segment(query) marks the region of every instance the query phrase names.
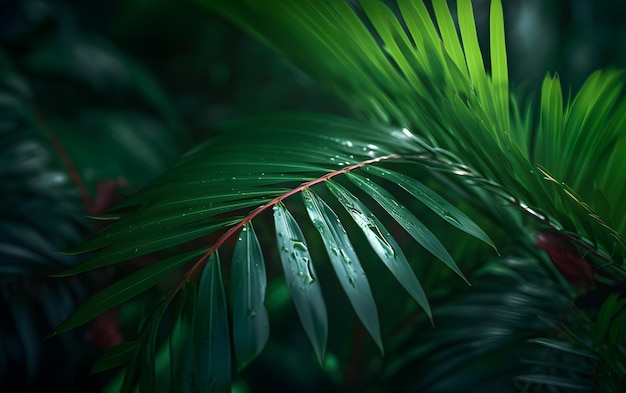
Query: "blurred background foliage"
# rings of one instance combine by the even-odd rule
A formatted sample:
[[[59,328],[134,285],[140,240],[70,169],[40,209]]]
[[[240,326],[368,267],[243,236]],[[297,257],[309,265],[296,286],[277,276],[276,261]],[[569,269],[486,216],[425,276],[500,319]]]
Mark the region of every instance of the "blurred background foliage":
[[[335,114],[345,113],[340,104],[289,62],[192,1],[154,0],[83,1],[7,0],[0,2],[0,235],[0,384],[33,391],[93,391],[106,385],[114,375],[87,376],[89,368],[100,352],[134,332],[145,303],[139,299],[85,327],[46,341],[40,340],[85,298],[123,274],[151,261],[131,261],[122,268],[66,279],[52,279],[48,276],[80,261],[54,252],[69,248],[103,224],[86,219],[86,215],[104,213],[122,194],[132,192],[174,164],[184,151],[210,136],[213,127],[225,119],[273,111],[302,109]],[[317,367],[305,336],[299,326],[283,280],[276,267],[268,266],[269,282],[267,304],[272,320],[273,332],[267,348],[233,388],[239,391],[316,391],[332,389],[383,391],[389,387],[427,391],[455,391],[445,383],[463,386],[488,378],[492,391],[504,391],[512,382],[488,377],[506,372],[523,373],[529,363],[497,352],[502,338],[515,348],[556,323],[554,316],[571,313],[568,301],[544,270],[529,267],[528,258],[540,258],[527,239],[513,239],[510,233],[494,241],[515,257],[491,270],[484,267],[490,251],[450,237],[463,270],[476,279],[472,292],[447,270],[428,271],[428,263],[420,263],[416,273],[432,298],[437,329],[415,311],[408,296],[396,300],[395,293],[373,288],[386,308],[380,309],[386,335],[394,336],[383,359],[352,317],[335,320],[343,329],[332,329],[325,369]],[[594,69],[611,67],[626,68],[626,54],[622,44],[626,39],[626,4],[618,0],[512,0],[504,2],[511,84],[522,93],[537,92],[545,72],[558,72],[564,85],[576,90]],[[473,1],[481,41],[487,43],[489,0]],[[506,359],[499,365],[507,370],[476,374],[477,359]],[[421,377],[415,386],[414,366],[427,360],[437,372]],[[329,304],[331,315],[351,315],[347,302],[343,299]],[[499,220],[517,220],[504,210],[483,221],[497,228]],[[508,300],[526,305],[507,314],[499,311]],[[540,346],[522,353],[528,357],[545,355]],[[536,323],[528,323],[530,311],[545,317]],[[490,311],[489,317],[477,322],[475,316]],[[335,281],[335,288],[324,289],[330,294],[341,292]],[[438,293],[442,281],[449,282],[447,290]],[[263,244],[263,225],[255,223]],[[450,373],[459,376],[452,382],[444,377]],[[490,345],[477,345],[476,336]],[[384,278],[371,284],[384,286]],[[425,339],[433,345],[419,347]],[[518,335],[504,335],[508,328]],[[519,380],[518,388],[531,380]],[[472,216],[481,223],[478,211]]]

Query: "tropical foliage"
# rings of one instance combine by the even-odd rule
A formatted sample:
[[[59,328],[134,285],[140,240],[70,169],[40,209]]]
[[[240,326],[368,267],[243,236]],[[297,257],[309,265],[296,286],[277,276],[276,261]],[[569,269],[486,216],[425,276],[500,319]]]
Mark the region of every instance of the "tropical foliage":
[[[99,328],[110,319],[105,315],[84,329],[78,329],[55,340],[41,341],[56,326],[64,320],[89,296],[109,283],[117,275],[110,271],[51,281],[49,276],[85,260],[85,256],[67,256],[57,252],[73,247],[97,226],[87,220],[85,214],[101,214],[114,202],[117,189],[134,190],[160,173],[180,156],[185,133],[167,100],[143,70],[102,39],[65,27],[51,9],[43,6],[30,14],[17,3],[3,7],[2,17],[12,16],[2,22],[0,58],[0,109],[2,120],[0,128],[0,182],[1,186],[0,261],[1,312],[0,333],[0,386],[7,391],[67,391],[95,386],[100,379],[88,377],[90,364],[98,354],[98,348],[114,343],[119,337],[110,340]]]
[[[491,0],[488,42],[479,42],[471,0],[422,2],[405,0],[390,5],[377,0],[269,1],[209,0],[201,2],[288,58],[344,103],[352,115],[294,112],[254,116],[225,122],[217,133],[185,155],[179,163],[98,218],[108,224],[65,254],[90,254],[89,259],[55,275],[64,278],[145,257],[153,262],[129,273],[91,297],[50,334],[55,336],[80,326],[111,309],[144,294],[152,300],[134,339],[108,350],[93,367],[98,371],[124,366],[111,388],[123,391],[221,391],[241,389],[254,380],[255,363],[289,370],[289,364],[264,357],[263,348],[290,359],[280,344],[299,347],[301,341],[281,338],[298,319],[312,349],[295,353],[311,353],[324,371],[309,385],[319,389],[326,383],[349,390],[468,391],[522,391],[619,390],[626,374],[624,338],[625,303],[618,295],[625,276],[626,180],[626,104],[622,92],[622,73],[612,70],[593,73],[575,95],[564,92],[557,75],[547,75],[536,98],[524,100],[509,83],[502,3]],[[310,356],[293,359],[301,368],[314,366]]]

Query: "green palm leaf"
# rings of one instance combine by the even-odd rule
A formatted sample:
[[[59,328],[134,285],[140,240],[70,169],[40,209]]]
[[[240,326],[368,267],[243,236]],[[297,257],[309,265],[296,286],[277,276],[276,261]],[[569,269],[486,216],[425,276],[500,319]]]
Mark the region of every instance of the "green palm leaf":
[[[238,369],[242,369],[251,360],[259,354],[267,342],[269,335],[269,323],[267,311],[264,305],[266,286],[266,278],[265,263],[259,242],[251,224],[246,224],[242,229],[233,252],[232,270],[233,292],[232,296],[233,306],[233,330],[236,358],[237,356]]]
[[[191,336],[195,349],[193,377],[193,391],[211,391],[220,392],[229,390],[231,376],[230,363],[230,337],[224,289],[221,274],[221,267],[218,254],[214,253],[210,258],[202,273],[198,286],[198,292],[196,308],[194,315],[194,321],[193,332]]]
[[[613,293],[604,300],[598,310],[594,310],[591,316],[580,313],[560,327],[558,338],[540,338],[528,340],[532,343],[548,349],[546,356],[533,362],[540,373],[518,376],[519,380],[528,384],[591,390],[606,392],[619,391],[626,381],[626,348],[624,344],[624,339],[626,319],[626,300],[619,298],[618,294]]]
[[[322,238],[331,263],[342,287],[362,323],[373,338],[382,352],[383,350],[378,314],[368,281],[354,249],[340,220],[328,205],[318,196],[305,188],[302,193],[305,206],[313,224]]]
[[[280,256],[288,288],[303,326],[312,344],[319,362],[323,363],[326,347],[328,326],[326,307],[321,293],[321,289],[304,236],[296,221],[283,204],[278,204],[274,210],[274,216]]]
[[[298,219],[283,202],[294,194],[301,193],[308,213],[321,236],[337,275],[357,314],[382,350],[382,342],[375,302],[357,255],[364,251],[362,245],[354,249],[339,218],[313,189],[324,181],[368,238],[372,247],[398,280],[429,314],[430,310],[422,289],[398,245],[383,227],[383,220],[394,219],[460,274],[460,270],[435,236],[410,211],[395,200],[394,194],[401,194],[403,188],[413,194],[446,222],[492,245],[491,241],[470,219],[432,190],[380,165],[384,163],[408,165],[418,172],[426,172],[430,156],[419,139],[398,129],[334,117],[286,114],[235,121],[225,125],[223,133],[185,157],[181,163],[140,192],[124,201],[111,216],[111,224],[71,252],[96,252],[90,260],[61,274],[68,275],[122,262],[131,257],[167,251],[175,255],[135,272],[93,297],[75,314],[56,329],[54,335],[86,322],[105,310],[144,292],[193,258],[198,258],[170,293],[162,307],[173,307],[182,320],[189,319],[181,314],[187,303],[170,301],[175,296],[180,296],[188,281],[195,282],[196,272],[206,264],[205,271],[219,262],[210,262],[229,239],[236,239],[232,263],[233,338],[238,367],[242,368],[261,351],[267,339],[268,325],[264,305],[264,257],[249,223],[273,207],[277,246],[290,293],[303,326],[320,361],[324,358],[328,325],[321,285],[312,262],[321,256],[308,250],[307,241]],[[333,180],[347,176],[358,185],[363,195],[371,194],[392,216],[378,218],[357,193],[353,194]],[[192,331],[187,322],[175,324],[172,330],[171,358],[184,358],[180,345],[185,349],[184,339],[200,328],[196,321]],[[210,241],[209,247],[182,253],[178,250],[181,245],[200,238]],[[211,303],[205,307],[216,308],[212,327],[229,321],[219,305]],[[172,380],[184,383],[180,373],[196,375],[183,360],[181,367],[173,370]],[[219,291],[203,295],[198,292],[184,296],[195,298],[194,304],[221,296]],[[152,337],[145,332],[137,353],[152,348]],[[130,374],[125,379],[128,386],[150,377]],[[373,181],[355,173],[366,169],[376,175]],[[263,142],[257,142],[258,131],[263,129]],[[202,345],[187,348],[195,354]],[[221,382],[226,377],[223,371],[217,371]],[[154,329],[158,322],[153,322],[144,329]],[[142,361],[152,365],[152,355]],[[200,332],[207,332],[205,322]],[[385,179],[399,182],[390,185]]]
[[[423,308],[427,315],[431,316],[431,310],[428,301],[420,283],[417,279],[399,245],[376,216],[372,214],[370,210],[345,188],[339,184],[328,180],[327,185],[334,195],[348,212],[355,222],[363,232],[374,251],[396,278],[419,305]]]
[[[373,198],[421,245],[448,266],[461,277],[465,279],[462,273],[446,249],[432,232],[416,217],[404,206],[399,204],[393,196],[380,186],[368,179],[351,173],[349,177],[353,182],[367,193]]]

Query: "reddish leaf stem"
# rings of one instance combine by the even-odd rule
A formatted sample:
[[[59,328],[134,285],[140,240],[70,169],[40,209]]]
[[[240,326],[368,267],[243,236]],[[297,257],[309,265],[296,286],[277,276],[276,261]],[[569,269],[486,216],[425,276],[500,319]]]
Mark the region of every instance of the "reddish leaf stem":
[[[223,234],[215,243],[186,273],[174,288],[168,297],[165,301],[166,305],[178,291],[193,275],[200,267],[204,266],[210,257],[218,248],[222,246],[225,241],[242,228],[259,214],[276,205],[285,199],[304,190],[305,189],[330,179],[339,175],[344,174],[367,165],[376,163],[385,160],[402,158],[402,156],[395,154],[384,156],[365,161],[345,167],[337,171],[328,173],[316,179],[306,182],[284,194],[280,195],[270,202],[255,209],[246,217],[240,222],[236,224]]]

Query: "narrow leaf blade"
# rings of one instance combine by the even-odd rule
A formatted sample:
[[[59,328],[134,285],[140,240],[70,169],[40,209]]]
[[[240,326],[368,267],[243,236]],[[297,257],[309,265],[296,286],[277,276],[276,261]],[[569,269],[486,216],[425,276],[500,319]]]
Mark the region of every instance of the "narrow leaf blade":
[[[178,290],[178,299],[175,316],[173,323],[172,331],[169,338],[170,362],[170,391],[185,393],[191,393],[193,380],[193,365],[194,343],[192,339],[197,296],[195,283],[188,282]]]
[[[128,341],[111,348],[98,358],[92,367],[91,373],[97,373],[111,369],[125,364],[131,360],[139,347],[140,342],[137,340],[132,341]]]
[[[59,334],[81,325],[89,321],[108,310],[131,299],[136,296],[146,291],[160,282],[166,275],[189,261],[195,257],[200,255],[206,251],[205,248],[162,260],[132,273],[107,287],[90,298],[77,310],[68,318],[55,329],[51,336]]]
[[[503,122],[502,126],[508,127],[509,121],[509,92],[508,69],[505,38],[505,33],[502,4],[500,0],[494,0],[491,2],[490,19],[490,39],[491,61],[492,79],[494,87],[495,98],[498,106],[498,113],[504,117],[500,120]]]
[[[589,391],[592,389],[592,385],[585,381],[572,381],[571,379],[562,377],[542,374],[536,374],[534,375],[521,375],[516,377],[516,379],[523,382],[527,382],[542,385],[546,385],[555,387],[564,388],[571,390]]]
[[[467,64],[466,63],[465,58],[454,22],[446,1],[434,1],[433,4],[437,23],[445,49],[447,53],[464,75],[468,74]]]
[[[486,77],[482,55],[478,41],[474,15],[472,5],[470,0],[459,0],[457,4],[458,14],[463,16],[459,18],[459,24],[465,56],[470,77],[478,93],[479,97],[485,97],[486,92],[485,87]]]
[[[466,215],[456,207],[419,181],[397,172],[376,166],[371,165],[364,168],[367,172],[388,180],[397,184],[427,206],[431,210],[452,225],[466,233],[486,243],[495,249],[495,245],[485,232]]]
[[[295,220],[283,204],[279,203],[274,208],[274,219],[276,230],[280,257],[289,291],[304,329],[312,345],[320,364],[323,364],[327,339],[328,324],[326,307],[303,233]]]
[[[397,202],[393,196],[379,185],[368,179],[353,173],[348,173],[347,177],[360,188],[369,195],[387,211],[416,241],[444,263],[465,281],[469,283],[460,270],[446,249],[432,232],[416,217],[405,207]]]
[[[424,310],[428,316],[432,319],[432,314],[428,300],[421,285],[416,277],[399,245],[380,221],[371,211],[352,194],[342,186],[335,182],[328,181],[327,185],[331,191],[351,216],[355,222],[363,232],[373,249],[385,265],[411,296]]]
[[[322,238],[331,263],[342,287],[349,299],[357,315],[380,349],[383,353],[382,339],[380,332],[380,325],[377,308],[366,276],[347,234],[338,217],[326,203],[311,190],[306,189],[301,193],[310,218]]]
[[[144,255],[182,244],[210,234],[220,229],[236,224],[241,221],[241,217],[231,217],[208,223],[198,223],[192,226],[166,227],[157,226],[149,231],[145,230],[139,236],[124,232],[119,232],[118,237],[113,240],[114,244],[101,244],[104,248],[92,258],[78,265],[60,273],[53,275],[53,277],[63,277],[81,273],[121,262]],[[77,248],[70,253],[79,253],[90,251],[91,247]],[[102,236],[97,236],[96,240],[100,241],[104,240],[109,241],[105,231]]]
[[[267,283],[264,258],[258,239],[250,222],[243,227],[233,251],[232,269],[233,291],[233,326],[234,344],[238,370],[242,369],[262,351],[269,337],[269,323],[268,314],[264,304]]]
[[[203,271],[198,284],[198,294],[193,338],[195,342],[195,348],[196,354],[194,375],[196,383],[195,390],[200,391],[223,392],[230,391],[231,369],[230,339],[225,295],[221,272],[221,268],[218,253],[214,252],[210,257]]]

